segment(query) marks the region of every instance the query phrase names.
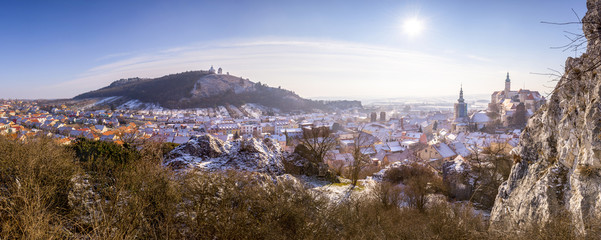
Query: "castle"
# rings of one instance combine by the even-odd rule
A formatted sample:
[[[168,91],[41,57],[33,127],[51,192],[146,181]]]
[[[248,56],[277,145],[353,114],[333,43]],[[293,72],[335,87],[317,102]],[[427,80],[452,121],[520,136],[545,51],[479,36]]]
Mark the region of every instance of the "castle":
[[[511,91],[511,80],[508,72],[505,81],[505,88],[501,91],[495,91],[491,96],[491,101],[489,105],[489,111],[498,113],[504,125],[507,126],[511,120],[511,119],[519,104],[524,104],[526,111],[528,111],[528,116],[532,115],[537,110],[544,104],[546,100],[538,91],[533,91],[525,89],[521,89],[518,91]]]
[[[213,66],[211,66],[208,72],[211,74],[215,74],[216,72]],[[217,74],[222,74],[222,69],[220,66],[217,71]],[[228,74],[229,76],[229,73]]]

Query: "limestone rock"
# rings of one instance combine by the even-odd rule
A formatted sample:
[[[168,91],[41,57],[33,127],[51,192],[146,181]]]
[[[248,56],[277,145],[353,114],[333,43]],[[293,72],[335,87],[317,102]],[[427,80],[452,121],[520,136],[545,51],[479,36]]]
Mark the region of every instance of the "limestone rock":
[[[253,138],[236,140],[229,142],[224,142],[208,134],[203,135],[191,138],[188,142],[179,146],[170,152],[164,164],[175,169],[182,169],[195,168],[209,171],[230,170],[235,170],[264,173],[274,176],[284,174],[284,167],[282,161],[283,156],[279,144],[274,140],[268,138],[262,141],[259,141]]]
[[[588,42],[587,51],[580,58],[567,58],[565,72],[553,92],[547,104],[532,116],[522,134],[519,145],[515,150],[514,163],[509,179],[501,185],[491,215],[491,230],[518,230],[531,224],[545,224],[550,217],[563,211],[569,212],[580,233],[585,233],[585,226],[589,218],[601,217],[601,78],[598,73],[601,72],[601,37],[601,0],[587,0],[588,11],[583,20],[583,30]]]

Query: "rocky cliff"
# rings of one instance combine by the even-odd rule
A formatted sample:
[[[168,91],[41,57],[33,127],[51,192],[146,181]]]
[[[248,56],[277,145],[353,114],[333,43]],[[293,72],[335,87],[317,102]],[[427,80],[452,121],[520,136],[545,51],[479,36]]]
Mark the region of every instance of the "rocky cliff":
[[[522,134],[519,146],[515,149],[514,164],[508,180],[501,186],[491,213],[491,230],[515,230],[532,225],[543,225],[556,215],[568,213],[580,233],[585,233],[589,220],[601,216],[601,75],[601,41],[599,33],[601,32],[601,0],[587,0],[588,12],[582,20],[584,34],[588,42],[587,51],[578,58],[568,58],[565,65],[565,72],[553,92],[547,104],[532,116]]]
[[[208,134],[203,135],[191,138],[188,142],[181,145],[169,153],[167,158],[165,164],[175,169],[182,169],[195,168],[210,171],[235,170],[264,173],[274,176],[284,174],[284,167],[282,161],[283,156],[278,143],[273,140],[268,138],[263,141],[259,141],[253,138],[236,140],[229,142],[224,142]]]
[[[248,80],[237,77],[230,75],[214,74],[210,74],[202,77],[195,83],[191,93],[193,98],[197,98],[210,97],[228,92],[229,91],[238,94],[246,92],[254,91],[256,84]]]

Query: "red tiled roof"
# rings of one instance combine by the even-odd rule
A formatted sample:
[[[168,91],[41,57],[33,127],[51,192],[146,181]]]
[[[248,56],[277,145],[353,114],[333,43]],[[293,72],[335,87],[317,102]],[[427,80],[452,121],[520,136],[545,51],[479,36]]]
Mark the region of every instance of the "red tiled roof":
[[[534,100],[534,97],[532,93],[528,95],[527,100]]]

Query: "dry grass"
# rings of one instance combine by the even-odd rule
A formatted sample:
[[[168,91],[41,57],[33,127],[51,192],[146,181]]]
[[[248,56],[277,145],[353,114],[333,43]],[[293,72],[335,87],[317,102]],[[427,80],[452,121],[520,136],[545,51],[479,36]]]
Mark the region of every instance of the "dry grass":
[[[4,237],[15,237],[20,236],[27,239],[43,239],[60,238],[67,236],[68,232],[62,226],[70,223],[67,217],[69,210],[67,195],[71,184],[70,180],[79,170],[77,166],[73,164],[73,156],[68,152],[48,139],[39,139],[25,143],[20,143],[2,138],[0,138],[0,221],[1,225],[0,234]]]

